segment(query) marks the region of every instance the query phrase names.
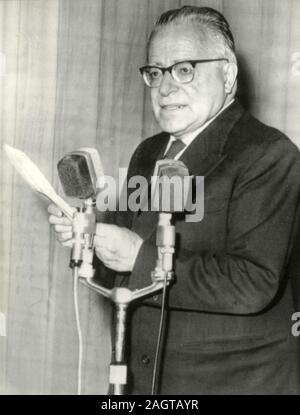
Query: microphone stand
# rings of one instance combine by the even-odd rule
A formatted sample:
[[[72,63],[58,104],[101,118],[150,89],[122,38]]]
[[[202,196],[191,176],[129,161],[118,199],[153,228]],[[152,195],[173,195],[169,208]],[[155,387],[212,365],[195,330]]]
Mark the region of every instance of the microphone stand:
[[[123,395],[127,381],[127,367],[124,356],[125,346],[127,313],[130,303],[138,299],[149,295],[162,289],[164,285],[165,280],[168,285],[173,277],[173,256],[175,249],[175,226],[171,225],[172,213],[159,213],[159,218],[156,237],[156,244],[158,253],[155,267],[151,274],[152,284],[141,289],[132,290],[122,287],[116,287],[112,289],[108,289],[102,286],[93,280],[94,270],[92,266],[93,253],[93,235],[95,231],[96,221],[94,210],[94,202],[91,198],[84,201],[84,207],[79,212],[75,212],[73,228],[73,246],[70,267],[78,267],[78,273],[80,282],[107,298],[114,304],[115,312],[115,325],[114,329],[115,333],[115,357],[110,366],[109,381],[112,386],[113,395]]]

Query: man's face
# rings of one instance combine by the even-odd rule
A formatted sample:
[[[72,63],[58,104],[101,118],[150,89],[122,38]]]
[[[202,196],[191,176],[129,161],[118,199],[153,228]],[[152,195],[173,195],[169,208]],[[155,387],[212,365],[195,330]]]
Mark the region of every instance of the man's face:
[[[175,81],[169,72],[165,72],[160,87],[151,88],[151,98],[154,115],[162,130],[167,132],[179,138],[191,133],[200,127],[211,118],[223,107],[226,97],[224,85],[224,73],[222,67],[225,61],[196,64],[193,82],[182,84]],[[179,61],[218,58],[217,54],[213,48],[209,48],[209,43],[203,39],[195,27],[183,24],[176,26],[168,26],[160,30],[154,37],[150,45],[148,58],[149,64],[163,67],[167,67]]]

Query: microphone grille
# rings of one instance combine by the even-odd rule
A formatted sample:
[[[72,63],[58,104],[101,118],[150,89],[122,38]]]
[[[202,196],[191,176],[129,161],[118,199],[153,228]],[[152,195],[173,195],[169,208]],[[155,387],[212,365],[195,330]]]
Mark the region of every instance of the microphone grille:
[[[75,154],[71,154],[65,156],[59,161],[57,166],[58,170],[58,174],[65,193],[68,197],[74,197],[82,199],[86,199],[94,195],[94,189],[88,164],[86,159],[83,155]]]

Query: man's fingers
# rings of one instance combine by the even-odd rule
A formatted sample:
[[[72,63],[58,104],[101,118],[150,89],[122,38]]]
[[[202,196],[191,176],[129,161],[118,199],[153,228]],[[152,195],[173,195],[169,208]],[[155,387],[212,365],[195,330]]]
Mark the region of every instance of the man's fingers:
[[[72,248],[72,241],[70,240],[68,241],[63,242],[60,244],[64,247]]]
[[[106,255],[106,253],[102,251],[100,251],[96,249],[95,251],[98,258],[102,261],[104,265],[111,269],[116,270],[114,271],[119,271],[120,266],[120,262],[118,259],[114,258],[113,259],[110,255]]]
[[[72,232],[61,232],[63,233],[58,233],[56,237],[59,242],[64,242],[68,241],[72,239]]]
[[[72,234],[72,226],[68,225],[55,224],[54,229],[56,233],[67,232]]]
[[[62,214],[64,213],[53,203],[48,206],[48,211],[50,214],[49,219],[49,223],[53,225],[54,230],[56,233],[56,239],[60,242],[62,246],[71,248],[73,243],[72,238],[73,234],[72,233],[72,221]]]
[[[105,260],[106,261],[110,260],[116,257],[116,255],[115,251],[112,251],[108,249],[105,247],[100,246],[95,244],[95,250],[98,257],[103,261]]]
[[[94,241],[95,249],[105,253],[108,255],[115,255],[118,250],[115,244],[114,240],[96,235],[94,237]]]
[[[49,214],[54,215],[58,217],[62,217],[63,215],[63,213],[55,204],[51,203],[48,207],[48,213],[51,213]]]
[[[66,217],[58,217],[54,215],[50,215],[49,218],[49,220],[50,224],[59,225],[71,226],[71,221]]]
[[[116,271],[130,271],[132,270],[141,245],[143,241],[139,235],[126,228],[122,228],[115,225],[105,224],[99,223],[101,224],[97,224],[96,233],[94,240],[96,253],[99,259],[108,267]]]
[[[107,244],[101,245],[103,244],[98,244],[97,241],[94,240],[95,244],[95,250],[96,254],[100,260],[106,264],[108,262],[115,261],[119,261],[119,253],[115,250],[117,249],[111,249]]]

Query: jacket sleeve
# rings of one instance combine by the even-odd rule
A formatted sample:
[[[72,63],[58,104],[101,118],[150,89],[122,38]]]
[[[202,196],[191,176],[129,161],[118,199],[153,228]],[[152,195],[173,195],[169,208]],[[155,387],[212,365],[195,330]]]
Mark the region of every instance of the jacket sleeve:
[[[234,185],[227,214],[227,228],[226,249],[222,252],[207,251],[193,252],[181,248],[175,263],[176,279],[170,290],[169,299],[170,307],[217,313],[242,314],[258,313],[270,305],[275,299],[282,281],[287,259],[291,245],[300,183],[298,152],[284,138],[270,144],[267,150],[254,161],[238,176]],[[156,257],[156,246],[149,240],[145,240],[140,250],[132,275],[138,279],[143,275],[149,275],[154,266]]]

